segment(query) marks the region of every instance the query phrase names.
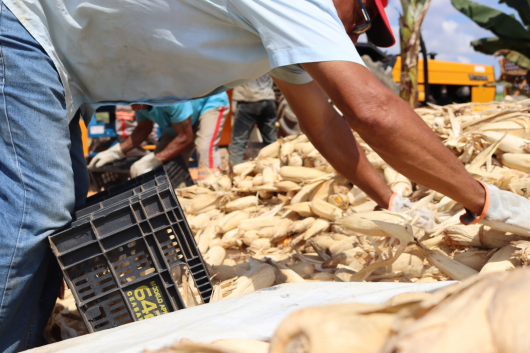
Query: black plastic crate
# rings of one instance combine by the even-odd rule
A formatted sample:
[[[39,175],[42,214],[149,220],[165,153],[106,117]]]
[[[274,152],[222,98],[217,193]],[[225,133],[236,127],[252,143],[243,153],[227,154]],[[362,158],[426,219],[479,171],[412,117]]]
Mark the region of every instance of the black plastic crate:
[[[212,287],[208,273],[178,201],[164,169],[160,167],[155,170],[99,193],[87,199],[86,205],[81,209],[76,210],[74,220],[68,229],[50,236],[51,247],[58,260],[66,281],[75,298],[77,306],[90,333],[160,315],[204,303],[208,303],[212,294]]]
[[[130,176],[130,166],[140,158],[129,158],[111,163],[98,168],[93,168],[89,169],[91,181],[98,189],[107,189],[122,183],[128,180]],[[178,156],[163,165],[169,179],[174,188],[190,186],[194,185],[194,182],[190,174],[187,166],[181,156]]]

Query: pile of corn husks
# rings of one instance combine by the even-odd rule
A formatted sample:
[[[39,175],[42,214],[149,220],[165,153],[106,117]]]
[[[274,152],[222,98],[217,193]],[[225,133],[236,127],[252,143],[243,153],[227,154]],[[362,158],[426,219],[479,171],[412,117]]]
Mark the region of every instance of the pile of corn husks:
[[[399,214],[385,211],[373,211],[375,204],[366,194],[336,173],[304,135],[286,137],[262,149],[256,160],[234,166],[232,171],[214,173],[194,186],[176,191],[200,250],[209,266],[215,288],[213,301],[282,283],[312,281],[361,281],[426,282],[444,280],[462,280],[477,273],[509,270],[527,265],[530,259],[530,244],[525,237],[480,225],[463,226],[458,219],[464,211],[462,206],[449,198],[414,183],[388,166],[369,146],[356,136],[368,157],[393,190],[417,203],[413,210]],[[525,196],[530,185],[530,153],[530,101],[436,106],[416,110],[433,130],[466,166],[472,175],[496,186]],[[438,220],[436,226],[428,231],[414,227],[413,211],[423,207],[430,209]]]
[[[464,212],[461,205],[442,195],[415,184],[391,168],[366,144],[356,135],[367,156],[393,190],[417,202],[417,208],[428,207],[438,220],[435,228],[427,232],[414,226],[413,210],[401,214],[373,210],[376,204],[364,193],[335,172],[304,135],[286,137],[264,148],[256,160],[237,165],[230,171],[212,174],[197,185],[176,191],[198,245],[210,270],[215,290],[212,302],[283,283],[313,281],[429,282],[443,280],[462,280],[475,274],[509,270],[530,265],[530,244],[525,237],[480,225],[462,226],[458,217]],[[526,197],[530,186],[530,108],[530,101],[436,106],[415,110],[466,166],[473,176]],[[49,324],[48,337],[53,341],[74,336],[74,331],[65,329],[72,326],[81,335],[79,317],[74,324],[67,324],[73,311],[58,304]],[[217,345],[230,345],[231,351],[238,352],[237,346],[247,346],[246,340],[227,340]],[[258,342],[250,352],[266,352],[269,344]],[[189,341],[182,351],[199,352]],[[209,345],[205,352],[216,352],[215,348]],[[349,330],[345,337],[349,337],[355,330]],[[364,311],[353,311],[357,315],[363,315]]]
[[[464,226],[458,222],[464,208],[452,200],[412,182],[392,169],[362,141],[358,139],[372,164],[377,168],[393,190],[417,202],[416,210],[426,206],[438,218],[435,228],[428,231],[414,227],[413,210],[401,214],[373,210],[375,204],[360,190],[335,173],[333,169],[303,135],[287,137],[263,149],[256,160],[235,166],[232,173],[212,174],[197,186],[178,190],[179,199],[213,276],[215,286],[214,301],[285,282],[322,281],[425,282],[452,279],[465,282],[438,291],[434,294],[412,293],[398,295],[382,305],[352,303],[303,309],[290,315],[280,324],[270,342],[235,339],[221,340],[206,344],[184,340],[157,352],[162,353],[292,353],[343,352],[379,353],[448,352],[526,352],[530,350],[526,322],[530,307],[524,298],[530,290],[530,270],[516,269],[530,265],[530,244],[525,237],[480,225]],[[464,164],[473,176],[526,197],[530,181],[530,100],[516,103],[467,104],[417,109],[418,113]]]

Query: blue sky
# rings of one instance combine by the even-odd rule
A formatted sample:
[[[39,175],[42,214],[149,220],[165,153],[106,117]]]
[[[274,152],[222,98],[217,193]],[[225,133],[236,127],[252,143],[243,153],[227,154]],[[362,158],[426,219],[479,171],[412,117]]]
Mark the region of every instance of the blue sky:
[[[496,77],[499,73],[498,58],[488,55],[475,52],[470,45],[470,41],[481,38],[493,36],[490,32],[481,28],[468,18],[455,9],[449,0],[432,0],[429,10],[422,26],[422,33],[428,52],[432,52],[439,53],[435,59],[468,63],[475,63],[495,66]],[[399,0],[390,0],[386,11],[395,36],[399,42],[399,25],[398,23],[399,13],[402,12],[401,4]],[[475,0],[475,1],[491,7],[496,8],[508,14],[516,14],[515,10],[503,4],[499,4],[497,0]],[[395,54],[400,52],[399,43],[386,50],[390,53]]]

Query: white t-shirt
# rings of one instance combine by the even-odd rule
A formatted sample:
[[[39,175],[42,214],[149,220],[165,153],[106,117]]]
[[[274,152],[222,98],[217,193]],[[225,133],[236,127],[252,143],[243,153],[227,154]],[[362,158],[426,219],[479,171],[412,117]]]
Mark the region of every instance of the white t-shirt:
[[[17,0],[2,0],[54,61],[64,86],[69,120],[81,104],[89,103],[94,106],[135,102],[156,105],[168,105],[221,92],[253,80],[269,71],[272,75],[287,82],[299,84],[310,82],[310,76],[294,64],[325,61],[349,61],[364,64],[347,35],[331,0]]]
[[[256,102],[264,100],[275,100],[275,94],[273,88],[273,81],[269,74],[265,74],[254,80],[234,88],[232,98],[235,101],[252,102]]]

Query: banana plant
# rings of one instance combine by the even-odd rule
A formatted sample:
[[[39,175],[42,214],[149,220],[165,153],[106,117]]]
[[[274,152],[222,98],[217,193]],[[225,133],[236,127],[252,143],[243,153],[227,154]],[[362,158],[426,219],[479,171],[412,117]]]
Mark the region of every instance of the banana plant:
[[[451,0],[453,6],[458,10],[475,22],[479,26],[492,32],[496,36],[475,40],[470,43],[476,51],[492,55],[503,55],[509,60],[515,63],[525,69],[530,69],[530,30],[530,0],[502,0],[498,3],[504,3],[517,11],[522,22],[518,21],[514,16],[506,14],[496,9],[468,0]]]
[[[420,42],[421,26],[431,1],[432,0],[401,0],[403,11],[399,18],[400,30],[401,60],[401,68],[400,79],[401,83],[400,90],[400,95],[411,107],[416,108],[418,104],[418,58]]]

